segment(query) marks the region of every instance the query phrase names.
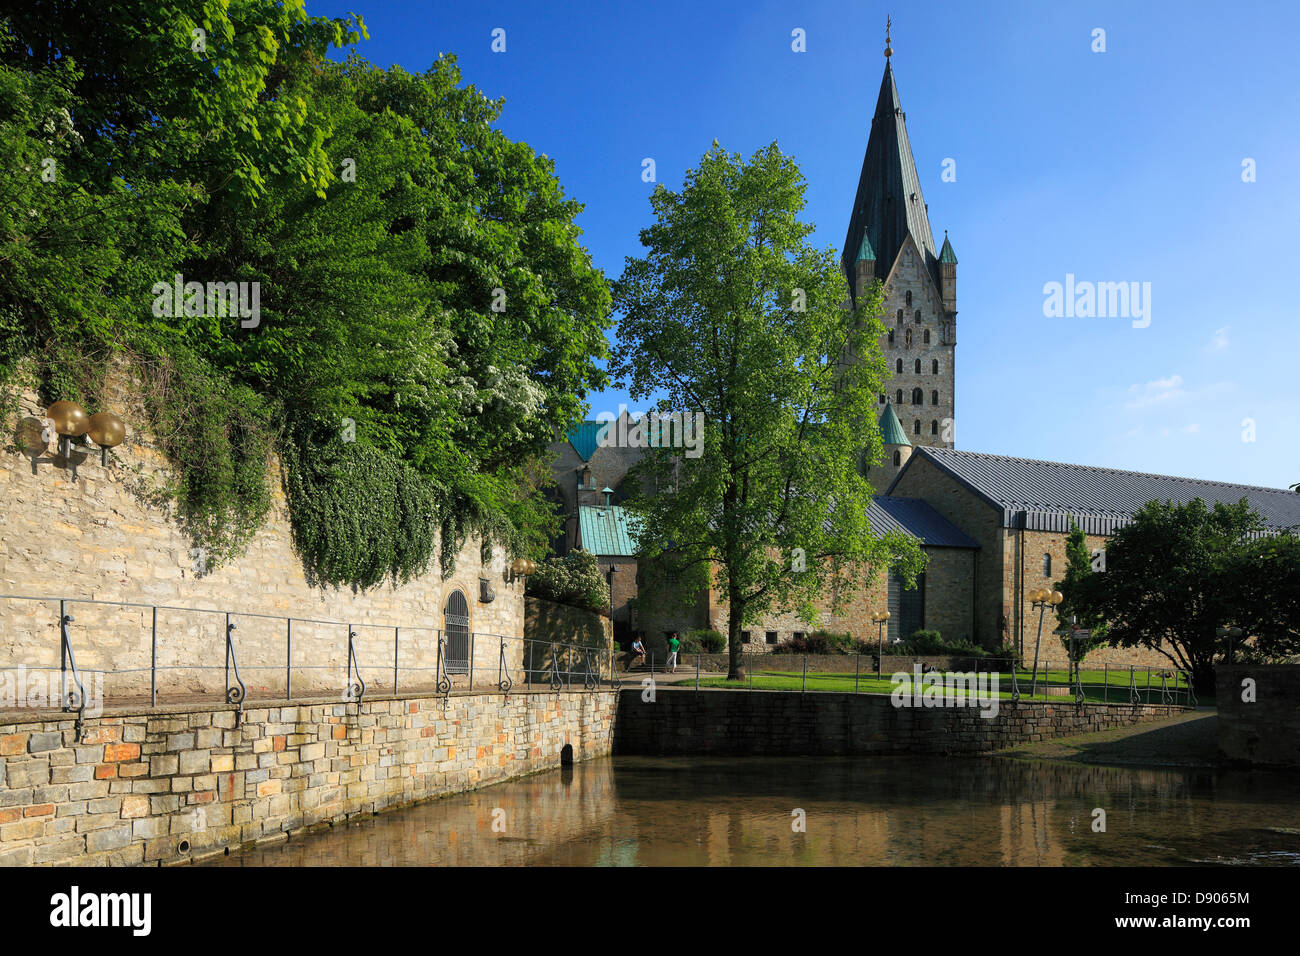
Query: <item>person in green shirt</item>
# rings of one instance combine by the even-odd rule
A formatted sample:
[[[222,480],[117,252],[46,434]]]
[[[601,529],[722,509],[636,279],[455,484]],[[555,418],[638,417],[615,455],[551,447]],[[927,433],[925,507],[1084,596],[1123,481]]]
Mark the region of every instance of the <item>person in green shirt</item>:
[[[675,673],[678,654],[681,644],[676,631],[670,633],[668,644],[668,658],[666,668],[670,673]]]

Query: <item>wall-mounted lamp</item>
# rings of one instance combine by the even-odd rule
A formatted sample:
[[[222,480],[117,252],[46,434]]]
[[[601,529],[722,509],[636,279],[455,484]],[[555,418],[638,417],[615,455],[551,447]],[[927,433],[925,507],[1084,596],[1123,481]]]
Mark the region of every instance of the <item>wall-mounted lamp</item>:
[[[50,441],[58,437],[58,456],[67,462],[75,480],[77,464],[85,457],[76,457],[80,450],[74,441],[85,436],[101,450],[101,464],[107,467],[107,450],[118,446],[125,440],[125,426],[121,418],[110,412],[100,412],[90,417],[80,405],[70,401],[58,401],[47,407],[44,419],[28,417],[19,421],[14,441],[21,450],[32,458],[33,474],[38,463],[45,461],[53,462],[58,459],[43,459],[39,456],[47,450]]]

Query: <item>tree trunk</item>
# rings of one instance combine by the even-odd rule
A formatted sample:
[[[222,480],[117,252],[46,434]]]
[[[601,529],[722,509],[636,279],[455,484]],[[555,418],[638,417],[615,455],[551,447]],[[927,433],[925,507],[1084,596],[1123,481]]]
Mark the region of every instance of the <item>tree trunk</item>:
[[[728,680],[742,680],[746,677],[743,663],[743,648],[741,640],[741,623],[743,619],[743,607],[740,601],[740,595],[737,589],[729,589],[728,605],[729,609],[728,632],[729,663]]]

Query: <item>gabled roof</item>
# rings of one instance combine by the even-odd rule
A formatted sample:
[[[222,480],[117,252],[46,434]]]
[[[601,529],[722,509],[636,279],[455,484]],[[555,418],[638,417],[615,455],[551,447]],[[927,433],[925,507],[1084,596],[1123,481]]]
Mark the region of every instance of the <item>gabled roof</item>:
[[[927,459],[1002,512],[1002,526],[1034,530],[1067,531],[1071,515],[1085,532],[1108,535],[1129,522],[1132,515],[1148,501],[1157,500],[1184,504],[1199,497],[1212,506],[1215,502],[1234,503],[1245,497],[1269,529],[1279,530],[1300,525],[1300,495],[1288,490],[1134,472],[931,447],[917,447],[889,488],[891,492],[917,459]]]
[[[579,506],[579,536],[578,543],[581,548],[598,556],[632,556],[636,555],[635,538],[639,524],[637,518],[621,506],[584,506]]]
[[[918,176],[905,127],[905,121],[891,67],[887,61],[873,118],[842,257],[842,265],[852,291],[855,286],[853,267],[865,236],[875,253],[875,275],[882,280],[887,278],[906,236],[910,234],[938,286],[938,259]]]
[[[566,438],[583,461],[589,460],[598,446],[598,433],[605,422],[587,420],[579,423],[566,433]]]
[[[945,519],[926,502],[921,499],[885,496],[875,496],[867,512],[867,518],[876,534],[883,534],[889,531],[901,531],[919,540],[922,545],[933,547],[980,548],[979,544]]]
[[[883,444],[906,445],[911,444],[893,408],[892,402],[887,402],[885,410],[879,418],[879,423]]]

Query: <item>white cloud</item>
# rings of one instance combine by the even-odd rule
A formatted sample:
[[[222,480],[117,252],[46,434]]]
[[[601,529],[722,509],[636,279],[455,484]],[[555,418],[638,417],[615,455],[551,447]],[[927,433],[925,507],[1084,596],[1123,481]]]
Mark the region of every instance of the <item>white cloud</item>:
[[[1223,327],[1216,330],[1211,338],[1210,349],[1214,351],[1223,350],[1229,346],[1229,327]]]
[[[1175,374],[1165,378],[1159,379],[1142,384],[1131,385],[1128,390],[1128,399],[1125,403],[1125,407],[1131,410],[1168,402],[1184,397],[1186,393],[1183,389],[1183,378],[1179,375]]]

